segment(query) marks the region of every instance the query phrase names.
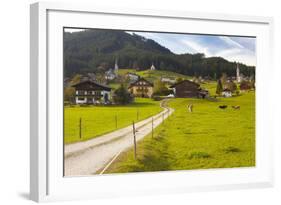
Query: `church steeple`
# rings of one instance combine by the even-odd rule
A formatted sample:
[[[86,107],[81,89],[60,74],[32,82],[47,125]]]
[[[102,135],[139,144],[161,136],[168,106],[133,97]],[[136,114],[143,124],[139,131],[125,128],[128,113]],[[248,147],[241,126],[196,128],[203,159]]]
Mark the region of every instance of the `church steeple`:
[[[115,62],[114,71],[116,75],[118,74],[118,70],[119,68],[118,63],[118,59],[116,57]]]
[[[238,63],[236,63],[237,67],[236,68],[236,79],[239,84],[241,81],[240,71]]]

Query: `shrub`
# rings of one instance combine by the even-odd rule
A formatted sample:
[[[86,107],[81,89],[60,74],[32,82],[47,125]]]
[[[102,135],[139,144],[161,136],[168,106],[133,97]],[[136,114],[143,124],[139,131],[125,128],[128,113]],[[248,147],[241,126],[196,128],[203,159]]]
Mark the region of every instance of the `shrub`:
[[[156,101],[159,101],[163,99],[161,97],[157,95],[153,95],[152,99]]]
[[[133,100],[133,96],[128,92],[127,88],[125,88],[124,84],[121,84],[121,86],[119,88],[114,91],[113,100],[115,104],[128,104],[132,102]]]

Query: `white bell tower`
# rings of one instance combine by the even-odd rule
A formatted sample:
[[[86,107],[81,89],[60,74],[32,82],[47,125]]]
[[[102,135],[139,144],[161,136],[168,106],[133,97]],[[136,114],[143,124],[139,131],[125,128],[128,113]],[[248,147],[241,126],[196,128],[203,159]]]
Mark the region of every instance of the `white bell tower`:
[[[119,70],[118,61],[116,57],[115,61],[114,72],[117,76],[118,74],[118,68]]]
[[[241,81],[240,71],[238,63],[235,65],[237,65],[236,70],[236,79],[239,84]]]
[[[152,70],[155,70],[156,69],[153,63],[152,64],[150,69]]]

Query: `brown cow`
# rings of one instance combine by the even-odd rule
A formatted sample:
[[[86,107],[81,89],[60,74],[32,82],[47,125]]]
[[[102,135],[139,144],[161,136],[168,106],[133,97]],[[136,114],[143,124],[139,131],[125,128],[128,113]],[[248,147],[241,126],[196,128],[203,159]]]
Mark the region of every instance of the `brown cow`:
[[[240,106],[238,105],[234,106],[231,107],[236,110],[240,110]]]

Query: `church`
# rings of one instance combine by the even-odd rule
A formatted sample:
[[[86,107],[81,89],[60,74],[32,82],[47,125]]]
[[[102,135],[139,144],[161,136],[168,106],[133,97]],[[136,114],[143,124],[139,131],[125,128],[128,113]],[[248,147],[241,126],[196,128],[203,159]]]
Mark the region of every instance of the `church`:
[[[109,70],[105,72],[105,79],[110,80],[111,80],[115,79],[118,75],[119,66],[118,65],[118,61],[116,58],[115,62],[114,69],[110,68]]]
[[[152,64],[150,70],[156,70],[156,69],[153,63]]]

